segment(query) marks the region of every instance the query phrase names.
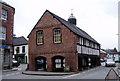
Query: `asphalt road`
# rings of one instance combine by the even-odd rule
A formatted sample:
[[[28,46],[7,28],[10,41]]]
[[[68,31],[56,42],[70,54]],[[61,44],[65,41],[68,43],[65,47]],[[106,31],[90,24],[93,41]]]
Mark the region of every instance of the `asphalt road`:
[[[25,70],[26,66],[27,65],[21,65],[18,67],[18,71],[13,71],[3,72],[2,74],[2,78],[5,79],[105,79],[105,77],[111,68],[114,68],[115,70],[115,67],[105,67],[103,63],[102,66],[94,68],[88,70],[82,71],[76,74],[71,75],[57,76],[46,76],[32,75],[25,75],[21,73]]]

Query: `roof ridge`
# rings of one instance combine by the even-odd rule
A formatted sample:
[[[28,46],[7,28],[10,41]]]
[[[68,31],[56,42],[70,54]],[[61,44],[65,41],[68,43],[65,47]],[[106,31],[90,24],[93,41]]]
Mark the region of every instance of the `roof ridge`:
[[[37,23],[37,25],[40,20],[46,12],[49,12],[53,17],[56,18],[58,21],[61,22],[64,26],[66,26],[69,30],[71,30],[73,33],[77,34],[78,36],[81,36],[96,43],[99,44],[95,39],[93,39],[89,34],[86,33],[85,31],[82,30],[83,30],[76,26],[76,25],[72,24],[67,21],[66,20],[58,16],[59,16],[49,11],[49,10],[47,10],[43,14]],[[36,24],[33,29],[35,28]],[[30,34],[28,35],[28,38]],[[31,33],[31,32],[30,32]]]
[[[73,27],[71,28],[69,26],[70,31],[71,30],[75,33],[78,34],[80,36],[82,36],[78,33],[81,31],[81,33],[84,35],[81,37],[87,38],[87,39],[95,42],[98,43],[95,39],[94,39],[87,33],[86,32],[75,25],[70,23],[64,19],[51,12],[48,10],[49,13],[60,21],[61,23],[68,27],[67,25],[66,24],[66,23],[72,26]],[[75,30],[78,30],[79,28],[79,32],[77,33],[75,31]],[[74,31],[72,30],[72,28],[76,28],[74,30]],[[87,37],[85,36],[84,36],[86,33]],[[65,23],[64,24],[64,22],[65,22]]]

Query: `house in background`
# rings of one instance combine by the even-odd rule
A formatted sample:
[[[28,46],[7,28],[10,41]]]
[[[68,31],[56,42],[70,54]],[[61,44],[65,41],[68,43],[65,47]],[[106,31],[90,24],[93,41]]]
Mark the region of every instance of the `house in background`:
[[[99,66],[100,64],[100,56],[99,58],[100,50],[100,44],[88,34],[84,31],[76,26],[77,22],[76,23],[77,19],[72,15],[74,14],[71,14],[67,21],[51,12],[47,10],[46,10],[35,26],[32,30],[28,36],[29,40],[28,42],[29,46],[29,70],[38,70],[57,71],[64,71],[64,68],[68,68],[69,66],[69,71],[77,72],[77,71],[93,67]]]
[[[13,38],[14,52],[13,58],[16,59],[16,60],[21,62],[22,63],[28,63],[29,62],[28,59],[28,41],[24,38],[26,37],[20,36],[22,37],[15,37]]]
[[[107,58],[110,58],[115,59],[115,57],[120,57],[119,53],[116,48],[112,49],[104,49],[104,52],[105,50],[107,54]]]
[[[2,54],[1,58],[2,57],[0,60],[2,60],[2,65],[3,69],[9,69],[7,68],[11,69],[12,67],[12,62],[13,48],[13,41],[12,43],[13,39],[13,35],[14,21],[15,8],[11,6],[5,2],[4,2],[0,0],[0,23],[1,21],[0,26],[0,44],[2,41],[2,44],[0,46],[0,50],[1,52],[0,53],[2,53],[1,56]]]

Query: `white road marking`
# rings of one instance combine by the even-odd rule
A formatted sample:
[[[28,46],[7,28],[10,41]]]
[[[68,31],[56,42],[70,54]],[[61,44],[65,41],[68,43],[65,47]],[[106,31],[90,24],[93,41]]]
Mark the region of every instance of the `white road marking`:
[[[75,74],[63,77],[63,79],[75,76],[80,75],[78,74],[89,72],[97,69],[101,67],[103,66],[101,66],[99,67],[87,70],[84,71],[77,74]]]
[[[10,76],[10,74],[6,74],[8,75],[4,75],[6,76]]]
[[[17,74],[22,74],[20,72],[16,72],[18,73],[14,73]]]
[[[71,75],[64,77],[63,78],[63,79],[75,76],[79,75],[80,73],[72,75]]]
[[[81,73],[87,73],[85,71]]]

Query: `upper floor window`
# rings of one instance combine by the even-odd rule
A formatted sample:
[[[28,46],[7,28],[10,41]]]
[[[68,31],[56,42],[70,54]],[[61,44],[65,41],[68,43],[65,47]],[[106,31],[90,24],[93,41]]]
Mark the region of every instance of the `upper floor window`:
[[[22,53],[25,53],[25,46],[23,46],[22,49]]]
[[[37,33],[36,37],[37,35],[37,44],[40,45],[38,44],[43,44],[43,30],[38,30],[40,31],[37,31],[36,35]]]
[[[0,39],[5,40],[6,40],[6,27],[0,27]]]
[[[20,48],[18,46],[16,49],[16,50],[17,55],[20,51]]]
[[[86,46],[89,46],[89,42],[90,41],[86,40]]]
[[[7,10],[3,9],[2,8],[2,12],[0,13],[2,13],[1,18],[3,20],[7,20]]]
[[[54,43],[61,43],[61,29],[60,28],[56,28],[55,30],[54,28]]]
[[[97,45],[97,49],[100,49],[100,45]]]
[[[86,45],[86,39],[83,39],[83,45]]]

